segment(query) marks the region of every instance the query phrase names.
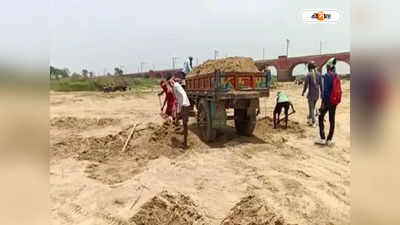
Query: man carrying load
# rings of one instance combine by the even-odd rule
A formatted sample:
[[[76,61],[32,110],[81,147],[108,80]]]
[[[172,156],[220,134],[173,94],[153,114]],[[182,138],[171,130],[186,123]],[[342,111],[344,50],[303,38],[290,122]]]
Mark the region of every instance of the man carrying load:
[[[181,86],[182,86],[184,90],[186,85],[185,79],[186,75],[191,72],[193,67],[192,66],[192,62],[193,58],[194,57],[190,56],[185,60],[182,70],[182,74],[183,76],[181,82]]]

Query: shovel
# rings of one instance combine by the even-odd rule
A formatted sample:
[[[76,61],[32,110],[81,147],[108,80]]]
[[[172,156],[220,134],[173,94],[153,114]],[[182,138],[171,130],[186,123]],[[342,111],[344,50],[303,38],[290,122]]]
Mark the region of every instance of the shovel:
[[[296,112],[292,103],[290,101],[289,103],[291,108],[291,112],[290,113],[289,112],[287,116],[289,119],[289,116],[295,113],[296,113]],[[278,124],[279,123],[285,119],[285,115],[284,117],[278,120]]]
[[[161,111],[160,114],[160,115],[163,119],[167,119],[168,117],[168,115]],[[159,100],[160,109],[162,107],[161,98],[162,97],[158,96]]]
[[[288,119],[289,117],[289,116],[297,112],[295,111],[291,111],[293,112],[288,113]],[[285,118],[284,116],[283,118],[279,119],[278,123],[282,122]]]

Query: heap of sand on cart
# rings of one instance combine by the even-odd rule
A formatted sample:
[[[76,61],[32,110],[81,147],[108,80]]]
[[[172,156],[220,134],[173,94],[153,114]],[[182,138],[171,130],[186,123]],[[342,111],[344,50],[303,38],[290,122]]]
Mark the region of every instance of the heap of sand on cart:
[[[192,106],[197,108],[197,124],[200,130],[200,135],[203,140],[209,142],[215,140],[216,136],[217,130],[224,128],[226,125],[226,121],[231,119],[235,121],[235,127],[237,132],[242,135],[252,135],[256,124],[256,114],[259,108],[259,97],[269,97],[269,90],[266,86],[266,79],[263,73],[259,72],[253,60],[247,57],[231,57],[227,58],[214,60],[208,60],[202,64],[194,68],[190,74],[186,77],[186,90]],[[234,115],[227,115],[226,109],[234,108]]]

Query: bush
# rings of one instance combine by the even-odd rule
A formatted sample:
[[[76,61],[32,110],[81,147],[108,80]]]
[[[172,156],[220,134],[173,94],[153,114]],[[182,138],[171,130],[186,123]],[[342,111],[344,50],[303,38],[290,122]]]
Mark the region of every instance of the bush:
[[[277,87],[278,80],[277,82],[277,76],[271,76],[271,79],[270,88],[273,89]]]

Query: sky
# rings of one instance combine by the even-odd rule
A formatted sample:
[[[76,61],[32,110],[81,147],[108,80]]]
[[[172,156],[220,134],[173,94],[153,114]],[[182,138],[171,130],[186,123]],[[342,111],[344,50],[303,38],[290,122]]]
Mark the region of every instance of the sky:
[[[322,53],[350,51],[350,3],[346,0],[327,1],[313,0],[283,0],[277,1],[255,0],[202,0],[192,1],[170,0],[166,1],[160,0],[133,1],[129,0],[69,0],[67,1],[52,1],[49,18],[50,40],[50,64],[60,68],[66,67],[75,72],[81,72],[84,68],[99,74],[106,72],[113,73],[113,67],[120,66],[127,73],[139,72],[141,62],[145,71],[152,69],[172,69],[172,57],[177,57],[176,67],[181,67],[187,56],[193,56],[195,64],[214,58],[214,51],[218,50],[218,57],[235,56],[246,56],[262,60],[264,47],[264,58],[275,58],[286,53],[286,39],[290,39],[289,56],[319,54],[320,42],[322,40]],[[305,24],[302,20],[301,15],[304,9],[337,9],[342,17],[337,24]]]

